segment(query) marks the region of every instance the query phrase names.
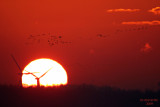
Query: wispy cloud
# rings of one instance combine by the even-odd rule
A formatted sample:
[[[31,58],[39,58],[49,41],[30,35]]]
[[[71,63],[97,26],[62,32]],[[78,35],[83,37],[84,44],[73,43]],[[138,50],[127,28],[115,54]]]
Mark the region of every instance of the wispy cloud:
[[[105,11],[109,13],[118,12],[136,12],[141,10],[139,9],[124,9],[120,8],[122,9],[110,9]]]
[[[152,9],[148,11],[154,13],[156,15],[160,15],[160,7],[154,7],[156,8],[152,8]]]
[[[152,48],[149,43],[146,43],[143,48],[142,47],[140,51],[143,52],[145,52],[146,53],[151,51],[152,49]]]
[[[141,21],[127,22],[123,22],[120,24],[129,25],[160,25],[160,21],[156,20],[152,21]]]

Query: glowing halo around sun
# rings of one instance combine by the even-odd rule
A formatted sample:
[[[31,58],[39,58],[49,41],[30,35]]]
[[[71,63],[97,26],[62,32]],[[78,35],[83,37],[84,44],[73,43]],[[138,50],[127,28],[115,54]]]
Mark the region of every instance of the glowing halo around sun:
[[[50,59],[43,58],[41,59],[37,59],[31,62],[24,68],[22,78],[22,86],[24,87],[28,87],[33,86],[33,87],[37,86],[37,81],[33,75],[31,74],[24,74],[27,73],[33,73],[35,76],[40,77],[42,78],[38,79],[40,80],[40,86],[46,86],[44,87],[53,86],[66,85],[67,83],[67,74],[64,68],[59,63],[55,61]],[[42,77],[41,76],[47,71],[49,71]]]

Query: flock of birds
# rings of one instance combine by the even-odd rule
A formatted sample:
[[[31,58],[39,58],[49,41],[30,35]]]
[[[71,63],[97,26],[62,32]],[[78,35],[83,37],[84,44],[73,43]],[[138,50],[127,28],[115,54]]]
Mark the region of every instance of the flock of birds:
[[[34,35],[30,35],[28,36],[26,44],[28,45],[37,44],[35,43],[40,43],[41,41],[45,41],[51,46],[59,44],[65,44],[70,43],[72,42],[64,41],[62,36],[58,36],[52,35],[49,33],[48,34],[44,34]]]
[[[106,35],[102,34],[97,34],[97,37],[101,38],[105,38],[109,36],[114,35],[125,32],[141,31],[146,30],[150,27],[148,26],[137,26],[135,27],[123,29],[119,29],[113,30],[115,31]]]
[[[39,43],[44,40],[47,41],[45,42],[49,44],[48,45],[52,46],[60,44],[66,44],[71,43],[73,42],[65,41],[64,42],[63,36],[56,36],[49,33],[47,34],[42,34],[34,35],[30,35],[28,36],[26,44],[30,45],[31,44]],[[104,34],[97,34],[96,37],[101,38],[105,38],[110,36],[119,34],[125,32],[141,31],[147,30],[150,26],[145,26],[146,25],[142,26],[136,26],[128,28],[121,28],[121,29],[119,28],[115,29],[112,33]],[[96,38],[95,37],[95,36],[93,37],[93,36],[89,39],[92,40],[92,38]]]

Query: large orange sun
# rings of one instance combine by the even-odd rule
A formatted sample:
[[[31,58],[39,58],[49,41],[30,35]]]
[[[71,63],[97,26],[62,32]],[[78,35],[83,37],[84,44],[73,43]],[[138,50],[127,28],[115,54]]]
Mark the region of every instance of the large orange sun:
[[[24,68],[22,78],[22,85],[23,87],[36,86],[43,86],[48,87],[46,86],[51,86],[66,85],[67,83],[67,74],[64,68],[59,63],[55,61],[50,59],[42,58],[43,59],[38,59],[31,62]]]

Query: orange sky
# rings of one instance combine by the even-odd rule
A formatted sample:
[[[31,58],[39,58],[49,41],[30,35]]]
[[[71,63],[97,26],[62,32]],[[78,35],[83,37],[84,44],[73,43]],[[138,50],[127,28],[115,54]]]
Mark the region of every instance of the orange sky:
[[[129,89],[143,89],[148,88],[153,89],[157,89],[160,75],[159,71],[160,57],[159,43],[160,37],[159,25],[149,24],[131,24],[134,23],[160,21],[160,15],[148,11],[160,6],[160,3],[156,0],[136,0],[132,1],[124,0],[76,0],[34,0],[16,0],[12,1],[8,0],[0,0],[0,38],[1,59],[0,84],[16,84],[18,80],[17,74],[18,70],[10,56],[11,52],[14,55],[22,68],[32,60],[38,58],[47,57],[59,61],[66,69],[69,76],[69,83],[72,84],[83,84],[81,83],[100,85],[106,85]],[[61,43],[51,46],[47,43],[51,35],[58,37],[62,35]],[[140,11],[132,11],[114,12],[108,13],[107,10],[120,10],[118,9],[129,10],[137,9]],[[150,47],[149,51],[141,51],[146,48],[146,44]],[[29,39],[30,35],[34,36],[35,40]],[[128,24],[123,25],[124,22],[133,22]]]

